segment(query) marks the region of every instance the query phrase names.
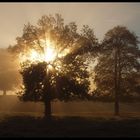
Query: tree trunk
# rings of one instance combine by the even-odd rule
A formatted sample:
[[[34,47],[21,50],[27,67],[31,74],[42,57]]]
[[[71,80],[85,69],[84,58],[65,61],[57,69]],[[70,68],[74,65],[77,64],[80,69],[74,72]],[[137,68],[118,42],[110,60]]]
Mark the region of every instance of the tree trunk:
[[[45,118],[50,119],[51,119],[51,100],[47,99],[44,104],[45,104],[45,111],[44,114],[45,112],[44,116]]]
[[[3,94],[5,97],[6,93],[6,90],[3,90]]]
[[[118,58],[117,51],[117,46],[115,49],[115,74],[114,78],[115,90],[115,97],[114,110],[114,115],[118,116],[119,114],[119,105],[118,92],[118,81],[117,83],[118,79],[118,75],[117,64],[118,63],[117,58]]]
[[[44,86],[45,84],[44,91],[44,100],[45,108],[44,117],[47,119],[51,119],[51,92],[50,88],[51,90],[50,79],[50,74],[48,70],[46,73],[45,81]]]
[[[118,103],[119,105],[119,100],[121,92],[121,60],[120,56],[121,58],[120,53],[120,45],[118,48]]]

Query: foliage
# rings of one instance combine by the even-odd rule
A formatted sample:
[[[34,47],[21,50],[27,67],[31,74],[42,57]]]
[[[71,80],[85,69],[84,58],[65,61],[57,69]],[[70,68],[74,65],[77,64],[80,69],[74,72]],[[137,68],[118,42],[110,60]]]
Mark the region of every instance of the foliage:
[[[136,35],[128,30],[126,27],[121,26],[117,26],[110,30],[106,33],[103,42],[102,40],[101,48],[100,57],[99,57],[97,66],[95,68],[95,74],[96,72],[95,81],[97,86],[96,95],[97,96],[109,96],[114,97],[113,92],[114,94],[114,86],[115,78],[114,80],[115,70],[115,51],[117,55],[117,82],[118,86],[117,89],[119,93],[119,96],[127,96],[137,92],[138,93],[139,93],[137,89],[140,85],[140,83],[138,83],[137,77],[139,77],[140,75],[140,64],[139,60],[140,56],[140,51],[138,47],[138,39]]]
[[[29,49],[34,49],[41,53],[44,53],[43,47],[45,42],[48,40],[52,40],[55,45],[55,48],[58,52],[58,54],[62,54],[62,57],[57,57],[52,63],[44,62],[31,63],[27,61],[21,64],[21,74],[23,78],[23,89],[19,93],[20,98],[24,100],[39,101],[43,101],[46,94],[50,94],[51,99],[68,100],[80,98],[83,99],[87,99],[89,96],[88,92],[89,90],[89,74],[87,70],[88,65],[86,63],[86,58],[82,56],[88,53],[93,53],[94,48],[97,48],[98,44],[98,40],[96,38],[92,29],[87,26],[83,26],[81,34],[77,32],[77,26],[75,22],[72,22],[64,26],[64,19],[58,13],[54,16],[50,15],[49,16],[45,15],[41,17],[38,21],[37,26],[34,26],[29,23],[25,26],[23,30],[23,34],[21,37],[17,37],[17,43],[13,46],[9,46],[9,51],[17,55],[21,54],[21,52],[26,53]],[[51,65],[51,70],[49,70],[49,65]]]

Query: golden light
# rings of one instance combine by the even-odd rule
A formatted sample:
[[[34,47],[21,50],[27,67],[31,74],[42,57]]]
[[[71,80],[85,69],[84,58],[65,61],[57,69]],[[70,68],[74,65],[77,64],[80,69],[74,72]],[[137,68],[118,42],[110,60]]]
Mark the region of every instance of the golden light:
[[[49,65],[47,66],[49,67],[47,68],[52,69],[52,66],[49,66],[50,64],[54,63],[52,62],[58,58],[56,57],[61,58],[63,57],[70,52],[69,49],[64,49],[63,51],[59,52],[59,51],[56,47],[56,46],[53,41],[51,41],[48,39],[40,39],[40,43],[42,48],[43,48],[43,51],[39,51],[36,49],[32,49],[26,50],[20,54],[19,58],[21,63],[28,61],[28,64],[43,62],[47,62]],[[60,69],[60,65],[59,63],[61,62],[57,62],[57,64],[56,63],[55,61],[55,65],[57,65],[56,67],[58,67],[55,69]],[[34,47],[34,48],[38,48],[37,44],[38,46],[37,41]]]
[[[44,56],[36,51],[37,50],[32,49],[30,50],[29,50],[25,52],[20,53],[19,58],[21,63],[28,61],[31,63],[43,62],[41,61],[43,61],[43,57],[41,56]]]
[[[45,56],[43,58],[45,62],[55,61],[53,60],[55,60],[58,53],[55,45],[54,42],[53,42],[48,39],[40,39],[41,45],[42,47],[43,45],[44,53],[43,55]]]
[[[41,54],[40,54],[36,51],[35,50],[31,50],[30,54],[30,58],[29,58],[32,62],[41,61],[42,59]]]
[[[66,55],[70,52],[70,49],[64,49],[63,52],[58,54],[58,58],[59,56],[60,58],[65,56]]]
[[[54,69],[53,68],[51,64],[50,64],[46,67],[50,70]]]
[[[44,56],[45,54],[44,58],[46,62],[54,61],[57,55],[57,54],[56,50],[50,47],[48,47],[44,49],[44,54],[45,52]]]

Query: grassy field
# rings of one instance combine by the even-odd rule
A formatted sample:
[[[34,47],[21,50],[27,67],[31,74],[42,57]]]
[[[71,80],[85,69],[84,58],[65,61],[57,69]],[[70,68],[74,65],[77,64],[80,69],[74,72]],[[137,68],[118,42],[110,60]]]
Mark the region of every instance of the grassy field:
[[[44,108],[43,104],[39,103],[33,103],[29,102],[25,103],[20,102],[15,96],[11,96],[3,97],[1,95],[0,100],[0,137],[140,137],[140,103],[120,103],[120,117],[114,117],[113,112],[113,103],[91,102],[74,102],[64,103],[58,102],[52,103],[52,112],[53,116],[52,120],[47,120],[43,118],[43,112]]]

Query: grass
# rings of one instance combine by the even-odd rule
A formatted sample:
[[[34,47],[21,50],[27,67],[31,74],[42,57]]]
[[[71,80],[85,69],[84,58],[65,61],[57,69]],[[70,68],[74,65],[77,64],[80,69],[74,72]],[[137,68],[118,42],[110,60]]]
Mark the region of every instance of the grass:
[[[23,116],[17,115],[13,116],[5,116],[4,120],[0,122],[0,137],[140,137],[140,119],[136,118],[135,119],[131,118],[127,119],[109,118],[111,119],[100,118],[76,117],[58,117],[54,116],[51,120],[47,120],[41,117],[36,117],[24,115]]]
[[[53,103],[53,116],[52,120],[47,120],[43,118],[43,111],[44,107],[42,104],[30,103],[23,103],[19,101],[14,97],[6,97],[0,99],[0,137],[140,137],[140,103],[128,103],[120,104],[120,117],[113,117],[113,103],[91,102],[81,102],[61,103],[59,102]]]

